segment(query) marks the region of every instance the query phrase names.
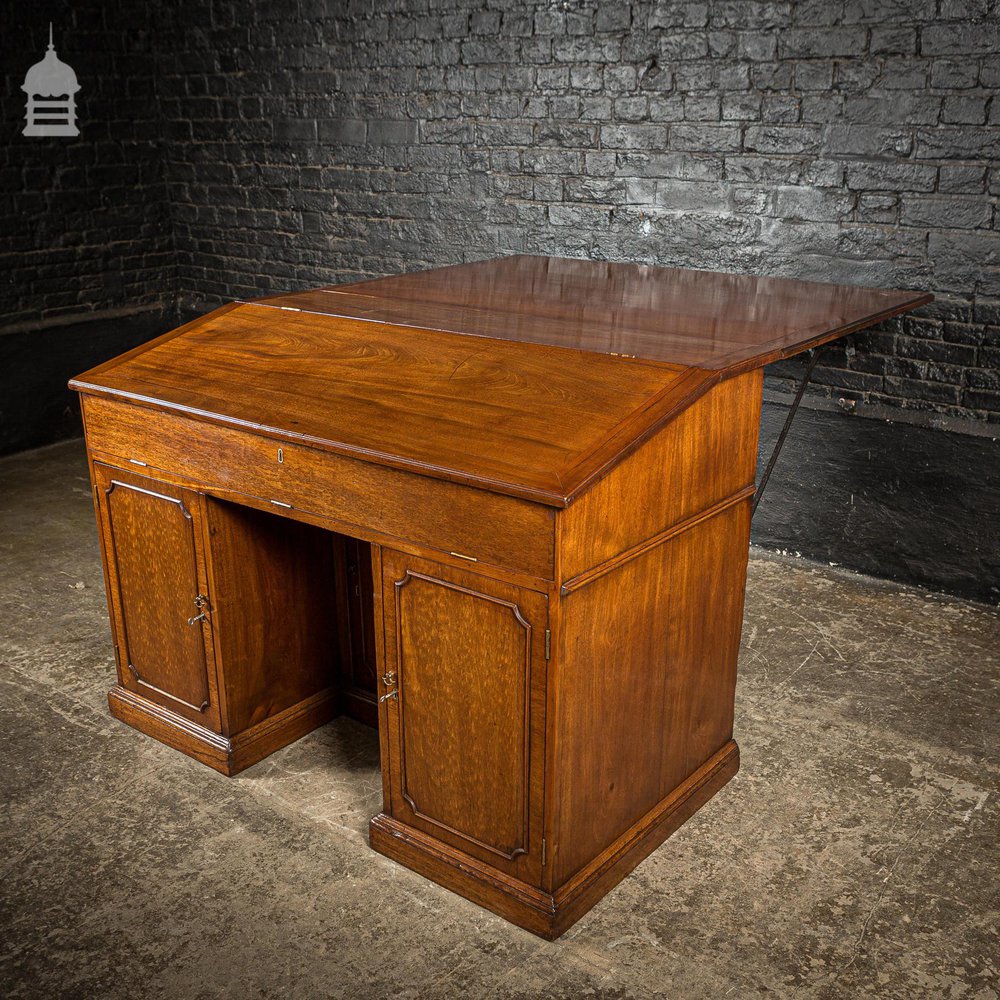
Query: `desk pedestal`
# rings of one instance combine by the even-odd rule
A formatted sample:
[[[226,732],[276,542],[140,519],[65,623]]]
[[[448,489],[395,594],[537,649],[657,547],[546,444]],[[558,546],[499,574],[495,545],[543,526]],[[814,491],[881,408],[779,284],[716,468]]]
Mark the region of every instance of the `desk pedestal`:
[[[390,496],[393,517],[413,517],[391,534],[376,516],[380,488],[349,509],[351,467],[338,458],[327,470],[313,453],[309,465],[289,446],[254,479],[253,464],[225,465],[241,454],[269,457],[261,438],[117,403],[87,404],[88,434],[118,667],[109,705],[117,718],[231,776],[343,711],[379,726],[384,804],[370,827],[371,847],[545,938],[561,934],[713,795],[739,768],[732,726],[761,383],[756,371],[716,386],[564,509],[554,510],[523,500],[486,498],[504,519],[475,521],[468,554],[406,540],[430,529],[470,531],[471,512],[484,510],[481,491],[452,485],[427,509]],[[280,488],[296,503],[267,498]]]

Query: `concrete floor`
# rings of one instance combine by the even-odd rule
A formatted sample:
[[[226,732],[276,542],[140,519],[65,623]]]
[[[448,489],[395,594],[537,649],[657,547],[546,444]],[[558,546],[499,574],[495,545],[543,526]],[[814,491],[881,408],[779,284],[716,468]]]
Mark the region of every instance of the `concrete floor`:
[[[545,943],[369,851],[365,827],[380,798],[376,734],[349,720],[339,720],[229,780],[111,720],[104,698],[114,672],[92,509],[81,444],[72,442],[0,462],[0,942],[0,996],[96,998],[415,997],[525,998],[760,997],[997,998],[998,852],[1000,806],[997,737],[1000,619],[991,609],[776,557],[751,561],[736,724],[744,765],[735,781],[558,942]]]

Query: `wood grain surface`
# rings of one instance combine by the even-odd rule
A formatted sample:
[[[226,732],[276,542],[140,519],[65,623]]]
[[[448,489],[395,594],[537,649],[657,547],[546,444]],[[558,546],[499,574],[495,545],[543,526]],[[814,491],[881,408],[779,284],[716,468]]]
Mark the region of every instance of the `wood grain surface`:
[[[749,497],[562,598],[557,638],[559,685],[556,716],[552,721],[555,743],[553,807],[554,844],[552,852],[555,884],[561,885],[634,825],[731,739],[737,661],[749,539]]]
[[[211,316],[185,333],[74,382],[75,387],[124,397],[208,420],[260,431],[333,452],[559,504],[594,471],[589,456],[599,465],[614,457],[603,452],[608,442],[623,448],[705,380],[675,367],[537,345],[524,345],[245,305]]]
[[[916,307],[930,299],[927,294],[630,264],[515,256],[231,305],[72,380],[71,387],[90,393],[120,396],[210,421],[252,429],[271,437],[564,507],[716,382]]]
[[[336,582],[334,548],[343,541],[339,536],[309,525],[250,508],[205,497],[208,564],[214,640],[223,692],[224,734],[234,736],[335,685],[338,661],[339,636],[348,626],[334,615]]]
[[[220,726],[216,668],[212,648],[210,608],[201,598],[208,593],[201,543],[203,511],[199,494],[99,464],[94,471],[109,580],[109,603],[115,636],[121,685],[209,729]]]
[[[521,255],[400,275],[262,300],[330,314],[467,334],[566,347],[734,372],[760,366],[930,301],[933,297],[921,292],[860,287],[781,278],[633,264]]]
[[[554,511],[549,507],[508,496],[398,470],[298,444],[280,444],[260,434],[159,411],[117,400],[89,397],[84,402],[90,451],[113,457],[120,463],[140,462],[157,474],[175,475],[213,495],[250,504],[261,503],[273,511],[289,511],[291,515],[312,514],[328,520],[326,526],[364,540],[409,540],[418,544],[550,579],[552,575]]]
[[[546,596],[392,551],[383,551],[382,586],[385,644],[384,709],[389,736],[392,815],[514,875],[537,878],[540,861],[544,726]]]
[[[569,586],[574,578],[644,542],[753,485],[756,463],[762,379],[759,369],[718,384],[633,453],[575,503],[559,513],[559,551],[562,583]]]

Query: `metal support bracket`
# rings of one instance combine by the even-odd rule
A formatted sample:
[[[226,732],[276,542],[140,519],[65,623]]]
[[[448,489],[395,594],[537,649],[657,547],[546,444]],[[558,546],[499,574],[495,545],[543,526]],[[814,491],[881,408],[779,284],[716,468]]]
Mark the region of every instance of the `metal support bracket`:
[[[816,349],[809,349],[809,361],[800,381],[795,395],[778,438],[772,450],[759,485],[756,490],[752,506],[751,517],[755,514],[791,426],[792,422],[806,390],[820,352]]]

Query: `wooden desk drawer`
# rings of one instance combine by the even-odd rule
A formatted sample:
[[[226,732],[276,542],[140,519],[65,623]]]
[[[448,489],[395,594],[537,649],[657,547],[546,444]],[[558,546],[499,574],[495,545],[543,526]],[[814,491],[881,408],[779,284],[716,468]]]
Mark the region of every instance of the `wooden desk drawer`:
[[[86,395],[82,397],[89,449],[104,456],[133,461],[181,478],[206,491],[246,495],[344,522],[338,529],[350,534],[349,526],[360,528],[359,538],[372,531],[446,552],[455,552],[539,578],[552,580],[554,512],[545,506],[300,445],[281,442],[262,435],[115,400]]]

